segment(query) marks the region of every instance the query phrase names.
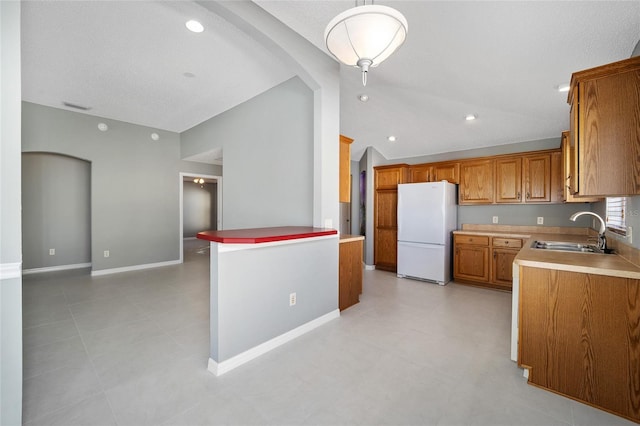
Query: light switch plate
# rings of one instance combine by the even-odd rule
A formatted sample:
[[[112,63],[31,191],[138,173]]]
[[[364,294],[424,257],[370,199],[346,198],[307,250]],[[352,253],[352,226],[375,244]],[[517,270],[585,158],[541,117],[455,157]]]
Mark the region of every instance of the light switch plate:
[[[496,224],[500,221],[499,220],[498,216],[493,216],[492,219],[492,223]]]
[[[544,221],[544,218],[542,217],[537,217],[537,224],[539,225],[543,225]]]

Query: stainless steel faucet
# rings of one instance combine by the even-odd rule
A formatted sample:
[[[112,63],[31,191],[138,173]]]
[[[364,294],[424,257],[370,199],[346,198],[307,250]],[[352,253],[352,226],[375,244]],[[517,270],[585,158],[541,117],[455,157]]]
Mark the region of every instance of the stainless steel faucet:
[[[606,224],[602,217],[595,213],[588,211],[580,211],[582,212],[577,212],[570,216],[570,220],[575,222],[576,218],[583,215],[591,215],[595,217],[599,220],[601,225],[599,230],[597,247],[602,250],[606,250],[606,239],[605,235],[606,229]]]

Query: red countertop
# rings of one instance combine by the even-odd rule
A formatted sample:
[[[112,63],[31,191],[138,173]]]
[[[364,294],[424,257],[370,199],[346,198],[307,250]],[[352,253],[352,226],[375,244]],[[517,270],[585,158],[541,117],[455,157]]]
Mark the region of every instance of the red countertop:
[[[337,230],[326,228],[319,228],[303,226],[288,226],[284,227],[259,228],[215,231],[204,231],[197,234],[197,238],[214,242],[233,244],[252,244],[290,240],[317,237],[337,234]]]

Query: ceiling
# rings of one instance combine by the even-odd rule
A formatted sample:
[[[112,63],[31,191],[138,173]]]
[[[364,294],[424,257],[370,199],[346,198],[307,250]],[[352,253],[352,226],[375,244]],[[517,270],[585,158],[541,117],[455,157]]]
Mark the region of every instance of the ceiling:
[[[367,146],[373,146],[389,160],[555,137],[569,126],[566,93],[558,93],[555,86],[569,81],[572,72],[628,58],[640,38],[640,1],[533,1],[529,2],[507,1],[376,1],[395,8],[408,17],[409,29],[406,43],[384,63],[370,71],[367,87],[363,88],[359,70],[343,66],[341,72],[340,132],[354,139],[351,158],[358,159]],[[293,71],[263,48],[257,41],[197,3],[186,1],[23,1],[22,6],[23,100],[64,109],[63,101],[91,108],[86,113],[180,133],[294,76]],[[351,0],[258,0],[254,2],[324,51],[323,30],[332,17],[356,4]],[[191,33],[183,26],[187,19],[197,19],[205,25],[204,33]],[[366,92],[370,100],[363,104],[356,97]],[[464,116],[475,113],[479,119],[468,123]],[[396,143],[386,140],[391,135],[398,137]]]

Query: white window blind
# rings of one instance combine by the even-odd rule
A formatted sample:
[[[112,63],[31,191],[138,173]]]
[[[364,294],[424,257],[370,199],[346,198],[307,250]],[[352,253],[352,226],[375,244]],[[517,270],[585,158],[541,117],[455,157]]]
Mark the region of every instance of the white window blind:
[[[626,201],[626,197],[606,197],[606,223],[607,229],[617,234],[626,235],[626,223],[625,219]]]

